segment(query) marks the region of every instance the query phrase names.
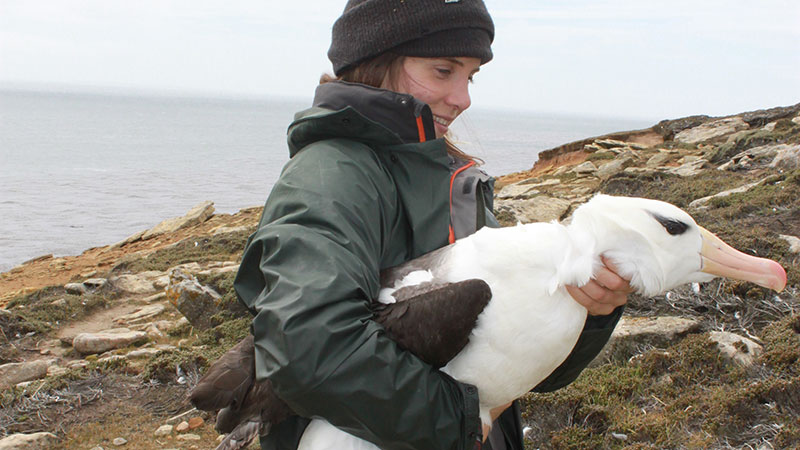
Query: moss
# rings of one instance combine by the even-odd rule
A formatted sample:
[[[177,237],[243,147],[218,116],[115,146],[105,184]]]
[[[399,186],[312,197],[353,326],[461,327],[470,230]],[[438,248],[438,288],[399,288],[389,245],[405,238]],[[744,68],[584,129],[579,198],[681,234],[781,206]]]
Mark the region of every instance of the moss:
[[[586,161],[598,161],[611,160],[615,159],[616,155],[613,152],[607,151],[603,152],[598,152],[592,153],[587,156]]]
[[[695,177],[681,177],[677,175],[666,173],[652,173],[632,174],[623,172],[604,181],[599,188],[598,191],[606,194],[649,198],[668,202],[685,209],[691,201],[752,182],[743,175],[729,172],[711,171],[705,171]]]
[[[211,329],[201,332],[198,337],[198,343],[218,349],[220,355],[250,334],[250,330],[251,318],[241,318],[227,321]]]
[[[233,286],[236,276],[236,272],[227,272],[211,275],[207,275],[197,274],[198,282],[213,289],[222,296],[217,304],[219,308],[223,313],[220,322],[231,319],[244,317],[251,318],[249,311],[239,302]]]
[[[578,426],[571,426],[555,432],[554,432],[551,440],[551,444],[554,449],[575,450],[579,450],[602,447],[603,441],[602,436],[596,435],[582,427]]]
[[[759,359],[760,362],[777,371],[791,374],[796,376],[800,376],[800,316],[799,315],[789,316],[765,328],[763,332],[764,350]]]
[[[787,119],[782,119],[776,122],[776,126],[772,131],[761,129],[751,130],[742,132],[732,135],[727,142],[719,146],[717,150],[710,159],[711,162],[717,164],[722,163],[742,152],[752,148],[774,143],[795,143],[800,137],[800,127]]]
[[[499,211],[495,210],[494,213],[497,220],[499,224],[503,227],[515,226],[518,221],[514,214],[509,211],[505,210]]]
[[[87,295],[68,295],[62,286],[51,286],[11,300],[7,307],[23,320],[17,326],[34,332],[45,333],[59,326],[63,322],[78,320],[88,315],[96,310],[107,306],[110,300],[117,295],[109,289],[103,289]]]
[[[255,230],[254,228],[245,230],[208,236],[199,236],[188,238],[173,245],[156,251],[145,257],[136,257],[124,259],[111,270],[116,273],[124,271],[137,272],[152,270],[164,271],[173,266],[190,262],[235,261],[240,258],[248,237]]]
[[[155,380],[166,383],[175,382],[178,377],[179,370],[184,373],[196,373],[206,368],[209,364],[209,359],[203,354],[202,350],[194,348],[189,349],[182,348],[171,350],[165,350],[158,353],[145,365],[141,375],[144,380]]]

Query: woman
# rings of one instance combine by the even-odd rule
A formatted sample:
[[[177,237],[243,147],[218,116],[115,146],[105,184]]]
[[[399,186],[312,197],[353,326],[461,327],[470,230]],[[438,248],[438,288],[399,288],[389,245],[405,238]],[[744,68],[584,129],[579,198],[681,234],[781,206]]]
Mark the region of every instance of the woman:
[[[350,0],[334,26],[329,54],[337,78],[325,77],[316,92],[313,108],[298,113],[287,134],[291,158],[268,199],[257,231],[249,239],[235,286],[240,299],[254,314],[257,376],[270,378],[277,393],[302,417],[322,417],[338,427],[386,449],[469,449],[489,438],[483,448],[522,449],[518,407],[511,407],[500,417],[492,431],[478,419],[478,391],[473,387],[458,382],[397,347],[371,319],[369,302],[378,296],[380,271],[443,246],[486,225],[497,226],[491,212],[492,181],[474,167],[473,161],[444,139],[453,120],[470,106],[469,83],[481,66],[492,58],[493,23],[481,0]],[[595,276],[597,281],[569,292],[593,314],[575,351],[538,389],[547,391],[570,383],[606,342],[626,300],[627,283],[605,267]],[[278,425],[262,442],[262,449],[295,448],[308,420],[295,418]]]

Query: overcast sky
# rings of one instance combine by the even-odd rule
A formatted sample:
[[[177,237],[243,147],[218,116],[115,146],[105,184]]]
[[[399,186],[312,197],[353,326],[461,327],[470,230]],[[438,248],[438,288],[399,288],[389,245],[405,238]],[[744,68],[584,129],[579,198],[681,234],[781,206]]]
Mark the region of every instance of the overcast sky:
[[[472,89],[474,107],[512,109],[658,120],[696,114],[721,115],[800,102],[800,0],[485,0],[496,24],[495,59],[481,70]],[[345,0],[0,0],[0,87],[48,85],[119,88],[217,95],[269,95],[310,99],[320,74],[331,67],[326,57],[332,24],[343,8]]]

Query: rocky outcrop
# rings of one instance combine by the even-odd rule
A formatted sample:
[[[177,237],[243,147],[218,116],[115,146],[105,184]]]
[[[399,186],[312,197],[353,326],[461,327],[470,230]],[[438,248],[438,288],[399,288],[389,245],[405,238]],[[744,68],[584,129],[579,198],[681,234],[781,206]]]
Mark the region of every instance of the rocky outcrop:
[[[170,273],[170,282],[166,290],[167,297],[172,304],[189,322],[192,326],[200,330],[208,329],[218,324],[213,317],[220,312],[219,303],[221,298],[220,294],[210,288],[199,283],[194,276],[180,269],[173,269]]]
[[[691,144],[708,141],[717,138],[735,133],[749,128],[749,125],[739,117],[730,117],[703,123],[704,124],[684,130],[675,135],[674,141]]]
[[[166,220],[160,223],[143,234],[141,239],[145,240],[166,233],[174,232],[180,229],[192,226],[205,221],[213,215],[214,209],[214,203],[210,201],[206,201],[193,207],[187,214],[181,217]]]
[[[718,345],[720,352],[727,358],[744,367],[749,367],[753,365],[762,352],[762,346],[750,339],[728,332],[714,331],[710,333],[709,338]]]
[[[143,342],[148,339],[147,334],[141,331],[135,331],[125,328],[116,328],[94,333],[83,333],[76,335],[71,344],[75,350],[82,354],[94,354]]]
[[[54,363],[55,359],[42,359],[40,360],[28,361],[17,363],[9,363],[0,365],[0,390],[9,388],[19,383],[32,380],[36,380],[45,377],[47,374],[48,367]]]
[[[22,434],[22,433],[10,435],[4,438],[0,439],[0,450],[35,450],[49,448],[58,440],[57,436],[48,432],[36,432],[38,433]]]
[[[632,356],[638,354],[642,348],[667,346],[688,334],[699,332],[701,327],[699,322],[693,319],[678,317],[637,317],[623,316],[614,331],[608,343],[595,364],[611,359],[620,360],[626,360]]]

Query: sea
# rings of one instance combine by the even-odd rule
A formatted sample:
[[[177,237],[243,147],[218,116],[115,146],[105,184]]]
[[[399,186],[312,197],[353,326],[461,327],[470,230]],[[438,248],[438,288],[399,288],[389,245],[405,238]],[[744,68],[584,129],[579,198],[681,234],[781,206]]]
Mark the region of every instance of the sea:
[[[212,200],[218,213],[233,213],[245,207],[262,206],[287,159],[286,130],[295,112],[308,107],[310,99],[193,97],[182,95],[144,93],[0,89],[0,273],[33,258],[51,253],[57,256],[76,255],[89,248],[111,244],[169,218],[181,216],[194,206],[206,200]],[[583,138],[652,126],[650,121],[472,108],[452,126],[462,149],[484,160],[483,169],[494,176],[531,169],[540,151]]]

